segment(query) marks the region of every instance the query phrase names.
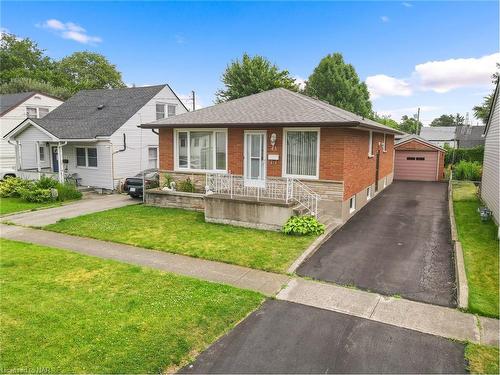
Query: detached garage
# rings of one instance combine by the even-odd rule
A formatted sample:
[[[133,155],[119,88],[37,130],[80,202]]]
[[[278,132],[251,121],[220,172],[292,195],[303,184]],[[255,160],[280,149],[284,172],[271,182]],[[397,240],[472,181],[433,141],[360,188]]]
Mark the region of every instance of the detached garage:
[[[444,175],[444,158],[445,150],[416,135],[408,135],[397,141],[394,146],[395,152],[394,175],[394,179],[399,180],[439,181],[443,179]]]

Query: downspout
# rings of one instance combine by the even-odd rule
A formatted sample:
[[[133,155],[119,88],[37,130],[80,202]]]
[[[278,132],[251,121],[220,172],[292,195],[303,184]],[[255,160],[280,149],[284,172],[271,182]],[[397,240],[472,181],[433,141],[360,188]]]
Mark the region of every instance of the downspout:
[[[127,147],[126,140],[126,135],[127,134],[123,133],[123,146],[122,148],[115,151],[113,151],[113,149],[114,145],[110,142],[111,146],[111,158],[112,178],[112,184],[114,190],[115,184],[114,186],[115,176],[115,168],[114,155],[118,153],[126,151]]]

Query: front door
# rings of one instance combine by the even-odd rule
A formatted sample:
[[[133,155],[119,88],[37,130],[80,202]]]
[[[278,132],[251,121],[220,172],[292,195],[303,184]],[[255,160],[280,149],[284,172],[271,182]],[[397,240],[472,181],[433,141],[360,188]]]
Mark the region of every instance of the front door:
[[[57,146],[53,146],[52,149],[52,164],[53,172],[59,172],[58,152],[58,148]]]
[[[245,132],[244,156],[245,162],[244,172],[245,186],[265,187],[266,165],[266,132],[253,132]]]

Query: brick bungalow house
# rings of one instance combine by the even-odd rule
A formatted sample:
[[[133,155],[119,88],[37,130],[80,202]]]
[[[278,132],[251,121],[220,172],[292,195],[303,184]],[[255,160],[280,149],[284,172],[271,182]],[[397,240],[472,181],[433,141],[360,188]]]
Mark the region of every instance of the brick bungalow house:
[[[167,173],[175,180],[190,179],[200,192],[208,191],[234,200],[285,201],[289,204],[289,198],[303,208],[302,212],[339,221],[346,221],[380,191],[392,183],[394,160],[394,135],[401,132],[326,103],[282,88],[278,88],[187,113],[145,124],[141,127],[159,130],[159,143],[160,171]],[[270,211],[256,212],[254,207],[253,216],[271,216]],[[225,215],[230,216],[231,209],[227,207]],[[233,215],[228,222],[238,221]]]

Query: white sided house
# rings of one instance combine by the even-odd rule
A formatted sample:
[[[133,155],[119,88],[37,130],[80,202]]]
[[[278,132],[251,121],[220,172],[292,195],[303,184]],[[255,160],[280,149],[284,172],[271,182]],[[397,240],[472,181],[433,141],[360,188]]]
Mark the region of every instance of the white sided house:
[[[500,173],[500,112],[499,85],[497,85],[488,122],[484,132],[485,144],[481,190],[481,198],[492,212],[494,219],[498,225],[500,222],[500,214],[499,201],[500,189],[499,185]],[[500,230],[499,235],[500,238]]]
[[[36,92],[22,92],[24,93],[6,94],[0,95],[0,127],[2,139],[0,141],[0,168],[5,169],[14,169],[16,164],[15,150],[15,146],[7,142],[3,137],[17,126],[21,122],[27,118],[42,118],[54,109],[61,105],[63,101],[54,97],[44,94]]]
[[[158,168],[158,134],[148,129],[142,129],[137,126],[141,124],[188,111],[169,85],[114,89],[84,90],[80,91],[59,107],[41,119],[27,118],[4,137],[16,146],[16,165],[17,175],[26,178],[37,179],[43,175],[51,175],[60,181],[75,180],[78,185],[105,190],[114,190],[118,188],[122,180],[135,175],[145,169]]]

